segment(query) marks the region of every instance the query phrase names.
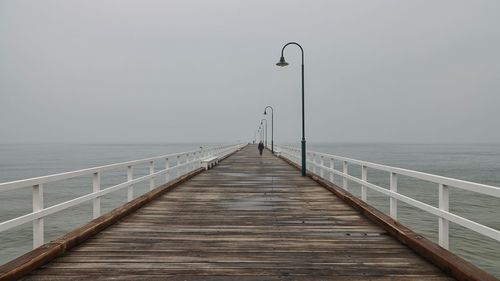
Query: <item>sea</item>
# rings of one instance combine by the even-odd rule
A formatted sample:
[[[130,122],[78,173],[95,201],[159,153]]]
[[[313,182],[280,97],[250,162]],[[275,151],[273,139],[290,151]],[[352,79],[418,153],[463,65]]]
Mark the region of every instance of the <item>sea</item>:
[[[307,149],[387,165],[500,187],[500,144],[431,144],[375,143],[316,143],[310,142]],[[97,144],[0,144],[0,182],[5,182],[115,163],[184,151],[188,151],[212,145],[207,143],[157,144],[121,144],[117,143]],[[482,268],[500,278],[500,242],[481,235],[450,222],[450,251]],[[495,229],[500,229],[500,199],[450,187],[450,211],[454,213]],[[91,220],[92,216],[92,201],[52,215],[45,219],[45,242],[50,241]],[[29,223],[10,230],[0,233],[0,265],[32,249],[32,225]],[[74,179],[44,185],[44,198],[46,207],[89,193],[92,189],[92,177],[80,177]],[[398,219],[409,228],[437,243],[438,218],[399,201],[398,206]],[[10,191],[0,192],[0,221],[4,221],[32,212],[31,187]],[[398,191],[407,196],[437,207],[438,203],[438,188],[436,184],[399,176],[398,181]],[[106,196],[102,200],[102,213],[107,212],[126,202],[127,197],[126,189]],[[389,210],[389,198],[368,189],[368,203],[388,214]],[[126,170],[104,173],[102,180],[102,189],[126,180]],[[389,173],[368,170],[368,181],[385,188],[389,188]],[[361,186],[352,182],[348,182],[348,190],[359,197]],[[135,196],[145,193],[149,188],[148,183],[135,186]],[[134,177],[148,174],[148,166],[140,166],[134,170]],[[362,170],[354,165],[349,167],[349,174],[359,177]],[[342,181],[336,176],[335,183],[341,187]]]

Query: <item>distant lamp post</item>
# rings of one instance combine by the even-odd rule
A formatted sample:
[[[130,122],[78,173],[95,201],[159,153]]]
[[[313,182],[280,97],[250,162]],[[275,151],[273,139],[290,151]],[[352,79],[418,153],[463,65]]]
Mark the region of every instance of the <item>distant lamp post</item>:
[[[266,148],[267,146],[267,135],[268,137],[267,131],[268,133],[267,119],[261,119],[261,125],[263,125],[263,121],[265,121],[264,124],[263,128],[265,133],[264,134],[264,144]]]
[[[266,109],[267,110],[269,107],[271,110],[271,150],[274,155],[274,149],[273,132],[274,128],[273,121],[273,117],[274,111],[272,106],[266,106],[263,114],[266,115],[267,115]]]
[[[285,61],[284,54],[284,50],[287,46],[292,44],[297,46],[300,48],[302,56],[302,65],[301,69],[302,85],[302,138],[301,142],[302,162],[301,172],[302,176],[306,176],[306,151],[305,128],[305,120],[304,97],[304,53],[303,49],[298,43],[294,42],[290,42],[286,44],[285,44],[282,49],[281,54],[280,61],[275,65],[283,67],[288,65],[289,64]]]

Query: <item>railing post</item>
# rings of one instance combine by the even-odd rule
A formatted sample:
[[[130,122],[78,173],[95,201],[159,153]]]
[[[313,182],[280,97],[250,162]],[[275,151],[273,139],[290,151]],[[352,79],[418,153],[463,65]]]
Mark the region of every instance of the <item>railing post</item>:
[[[36,248],[44,244],[44,218],[40,218],[33,221],[33,248]],[[33,212],[41,211],[44,207],[43,188],[43,183],[38,185],[34,185],[32,191],[32,202]]]
[[[316,154],[311,152],[311,173],[312,171],[315,175],[316,173]]]
[[[324,168],[325,162],[324,157],[322,154],[320,157],[321,164],[320,169],[320,177],[323,178],[324,178]]]
[[[180,168],[180,157],[182,156],[178,155],[177,154],[176,169],[175,167],[176,178],[180,176],[181,173]]]
[[[154,174],[155,172],[155,168],[154,161],[150,161],[149,164],[149,171],[150,175]],[[150,180],[150,188],[148,189],[153,190],[155,187],[155,181],[154,177],[151,177]]]
[[[133,200],[134,187],[133,185],[129,185],[128,187],[127,196],[127,202],[129,202]],[[127,181],[129,181],[133,180],[133,166],[128,166],[127,169]]]
[[[395,220],[397,220],[397,199],[392,197],[390,197],[390,217],[394,219]],[[390,175],[390,190],[397,193],[397,182],[398,182],[396,173],[391,172]]]
[[[367,180],[367,167],[363,165],[361,167],[361,177],[362,181],[366,182]],[[367,187],[364,185],[362,185],[361,188],[361,197],[363,201],[367,202]]]
[[[189,165],[190,167],[189,158],[189,154],[190,153],[186,154],[185,161],[185,173],[186,175],[189,171]]]
[[[101,197],[97,197],[93,199],[93,217],[94,219],[99,217],[101,212]],[[99,172],[97,172],[93,174],[93,191],[94,193],[100,191],[101,183],[101,173]]]
[[[306,156],[306,163],[305,167],[306,165],[306,171],[309,167],[309,165],[310,153],[305,152],[307,153],[305,154]],[[300,162],[300,157],[299,159],[299,164]]]
[[[334,183],[334,158],[330,158],[330,170],[331,168],[330,175],[330,182],[333,183]]]
[[[170,179],[170,170],[169,172],[170,167],[169,158],[166,158],[165,161],[166,161],[165,164],[165,168],[166,172],[165,173],[165,177],[166,183],[168,183]]]
[[[315,175],[316,173],[317,167],[316,163],[317,159],[316,160],[316,155],[315,153],[311,153],[312,162],[311,163],[311,170]]]
[[[317,174],[318,174],[319,166],[319,158],[318,160],[319,156],[317,154],[313,153],[313,165],[314,173]]]
[[[308,161],[306,161],[306,170],[308,170],[312,172],[312,169],[313,168],[314,168],[312,161],[313,163],[314,159],[314,156],[313,158],[312,152],[310,152],[306,154],[306,159],[310,160]],[[312,168],[310,167],[312,166]]]
[[[191,171],[192,171],[196,169],[195,164],[196,156],[196,152],[193,152],[191,156],[190,167],[191,167]]]
[[[446,249],[449,249],[449,221],[441,217],[440,216],[438,220],[439,226],[439,237],[438,242],[440,246]],[[443,210],[444,211],[449,211],[449,187],[445,185],[441,184],[439,184],[439,209]]]
[[[348,175],[348,163],[347,161],[343,161],[343,171],[344,175]],[[343,177],[343,188],[346,190],[348,190],[348,182],[346,177]]]

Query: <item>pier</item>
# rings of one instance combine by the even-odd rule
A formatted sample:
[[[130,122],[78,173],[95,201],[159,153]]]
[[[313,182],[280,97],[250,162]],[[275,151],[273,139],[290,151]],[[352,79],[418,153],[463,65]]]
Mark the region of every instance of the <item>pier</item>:
[[[110,280],[336,280],[497,280],[494,277],[436,245],[352,197],[343,189],[325,181],[313,174],[303,178],[291,161],[276,156],[266,150],[261,158],[254,145],[248,145],[239,150],[232,152],[215,167],[206,171],[199,167],[176,180],[163,185],[59,239],[46,244],[0,268],[0,279],[47,280],[74,280],[79,279]]]

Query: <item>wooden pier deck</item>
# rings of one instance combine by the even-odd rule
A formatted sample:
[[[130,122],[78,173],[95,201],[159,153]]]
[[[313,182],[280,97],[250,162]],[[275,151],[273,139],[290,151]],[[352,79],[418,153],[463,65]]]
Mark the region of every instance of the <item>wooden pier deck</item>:
[[[298,170],[266,151],[261,159],[255,146],[247,146],[215,167],[192,178],[161,197],[79,245],[60,257],[25,276],[24,280],[107,280],[252,280],[453,280],[431,264],[400,243],[381,228],[370,221],[310,178],[300,176]]]

